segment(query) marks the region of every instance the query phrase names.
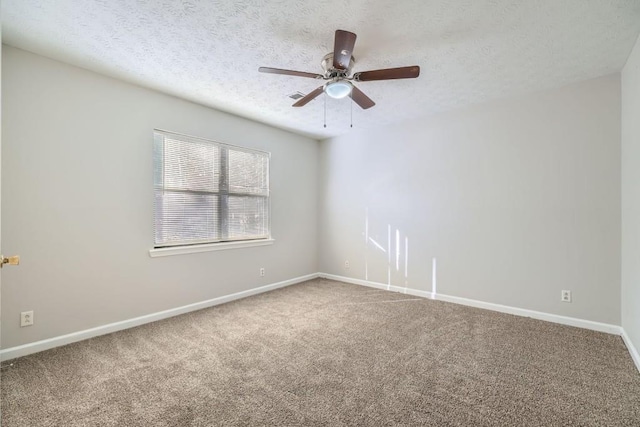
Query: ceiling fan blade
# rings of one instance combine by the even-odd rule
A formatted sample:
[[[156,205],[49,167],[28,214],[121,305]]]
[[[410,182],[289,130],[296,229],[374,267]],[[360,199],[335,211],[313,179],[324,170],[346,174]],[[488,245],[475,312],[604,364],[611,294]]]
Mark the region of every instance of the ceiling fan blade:
[[[297,102],[292,105],[294,107],[301,107],[305,105],[309,102],[314,99],[322,93],[323,93],[324,87],[325,86],[321,86],[316,89],[297,101]]]
[[[352,54],[356,39],[356,34],[342,30],[336,30],[335,35],[333,62],[334,69],[347,70],[349,67]]]
[[[415,78],[419,76],[420,72],[420,66],[408,66],[406,67],[402,67],[359,72],[354,74],[353,79],[357,81],[366,81],[385,80],[398,79]]]
[[[355,102],[363,109],[367,109],[372,107],[376,104],[371,99],[360,90],[357,87],[353,86],[351,91],[350,96],[353,100]]]
[[[318,78],[323,78],[323,76],[319,74],[290,70],[274,68],[266,67],[259,67],[258,71],[263,73],[267,73],[285,75],[295,76],[299,77]]]

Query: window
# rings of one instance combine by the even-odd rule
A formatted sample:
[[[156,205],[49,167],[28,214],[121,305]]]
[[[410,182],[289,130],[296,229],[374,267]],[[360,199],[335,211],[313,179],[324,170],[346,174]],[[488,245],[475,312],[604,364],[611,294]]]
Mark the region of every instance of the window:
[[[154,205],[155,227],[155,248],[235,241],[266,239],[270,238],[269,215],[269,153],[237,147],[197,138],[155,130],[154,135],[154,179],[155,201]]]

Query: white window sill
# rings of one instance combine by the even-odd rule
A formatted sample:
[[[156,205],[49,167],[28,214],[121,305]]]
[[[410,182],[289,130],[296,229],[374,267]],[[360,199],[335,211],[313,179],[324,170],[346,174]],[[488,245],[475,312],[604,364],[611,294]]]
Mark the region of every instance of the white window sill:
[[[272,245],[276,240],[269,238],[271,239],[265,239],[248,241],[226,242],[205,244],[186,246],[180,246],[150,249],[149,252],[150,257],[158,257],[187,254],[223,250]]]

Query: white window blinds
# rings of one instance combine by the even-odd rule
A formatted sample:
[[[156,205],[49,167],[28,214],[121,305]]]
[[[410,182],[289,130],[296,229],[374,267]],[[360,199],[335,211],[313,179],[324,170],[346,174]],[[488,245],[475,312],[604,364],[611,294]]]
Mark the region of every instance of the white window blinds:
[[[243,240],[265,239],[270,237],[269,222],[269,153],[237,147],[197,138],[155,130],[154,134],[155,248],[172,246]]]

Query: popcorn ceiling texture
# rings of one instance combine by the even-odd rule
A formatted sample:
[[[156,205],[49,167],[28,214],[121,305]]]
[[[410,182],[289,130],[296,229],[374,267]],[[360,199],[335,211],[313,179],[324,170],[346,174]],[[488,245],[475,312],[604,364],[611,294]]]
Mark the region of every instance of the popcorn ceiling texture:
[[[307,94],[322,83],[311,79],[257,73],[259,65],[319,73],[322,56],[332,50],[334,31],[341,28],[357,33],[355,71],[419,64],[422,76],[415,80],[364,82],[357,85],[378,104],[367,112],[353,105],[354,128],[367,129],[489,100],[560,86],[620,71],[640,31],[640,0],[458,0],[348,1],[250,0],[131,1],[121,0],[3,0],[3,41],[7,44],[272,125],[319,138],[341,135],[349,131],[351,100],[327,100],[327,129],[323,128],[323,95],[302,108],[292,108],[289,94],[299,91]]]

